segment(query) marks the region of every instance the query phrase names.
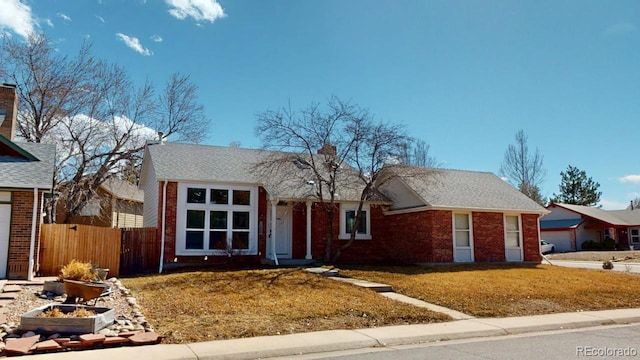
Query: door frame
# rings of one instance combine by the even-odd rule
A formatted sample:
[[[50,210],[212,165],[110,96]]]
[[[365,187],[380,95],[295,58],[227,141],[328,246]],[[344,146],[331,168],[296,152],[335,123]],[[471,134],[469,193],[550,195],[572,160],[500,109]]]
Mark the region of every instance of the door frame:
[[[283,220],[285,225],[287,238],[284,243],[281,238],[276,236],[276,242],[275,246],[276,250],[276,255],[278,259],[292,259],[292,219],[293,221],[292,212],[292,207],[291,203],[286,205],[276,205],[276,219],[278,219],[278,214],[279,210],[286,210],[286,219]],[[278,245],[284,245],[286,248],[286,253],[282,252],[278,252]],[[282,228],[276,225],[276,231],[281,233]]]
[[[8,211],[8,220],[6,228],[6,233],[1,233],[5,231],[0,225],[0,238],[6,236],[6,244],[0,241],[0,279],[3,279],[7,277],[8,261],[8,255],[10,243],[12,208],[12,204],[8,203],[0,203],[0,209],[5,209],[5,206]],[[5,210],[0,210],[0,212],[3,211]]]

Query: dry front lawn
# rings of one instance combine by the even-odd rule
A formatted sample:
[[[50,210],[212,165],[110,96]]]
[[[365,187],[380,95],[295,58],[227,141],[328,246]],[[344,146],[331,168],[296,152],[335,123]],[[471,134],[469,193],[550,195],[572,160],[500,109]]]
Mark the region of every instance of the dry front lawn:
[[[504,265],[451,265],[425,268],[421,267],[358,267],[340,268],[340,275],[393,285],[396,292],[479,317],[496,317],[517,316],[577,311],[640,307],[640,275],[609,271],[580,269],[543,265],[532,266]]]
[[[182,343],[257,336],[297,333],[322,330],[362,328],[386,325],[425,323],[450,320],[447,316],[387,299],[371,291],[325,278],[296,269],[270,269],[265,270],[211,271],[198,271],[125,279],[121,281],[132,291],[148,320],[160,334],[166,335],[164,343]]]

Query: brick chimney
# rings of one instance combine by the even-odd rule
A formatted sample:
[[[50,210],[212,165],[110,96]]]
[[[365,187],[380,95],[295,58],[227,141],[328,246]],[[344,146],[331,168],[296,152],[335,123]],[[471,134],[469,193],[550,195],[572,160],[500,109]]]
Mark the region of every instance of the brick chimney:
[[[327,143],[325,143],[322,148],[317,151],[318,154],[325,155],[334,155],[334,157],[337,153],[337,149],[336,146],[333,146]]]
[[[16,86],[9,84],[0,84],[0,134],[9,139],[9,140],[13,140],[15,133],[17,110],[17,105]]]

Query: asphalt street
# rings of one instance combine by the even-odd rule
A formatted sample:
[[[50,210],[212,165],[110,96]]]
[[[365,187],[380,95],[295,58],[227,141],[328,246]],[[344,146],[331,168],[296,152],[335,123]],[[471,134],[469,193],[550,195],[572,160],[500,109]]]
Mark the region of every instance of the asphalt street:
[[[640,359],[640,325],[625,325],[603,326],[578,330],[565,330],[486,338],[461,340],[406,346],[372,348],[349,351],[282,357],[276,359],[297,360],[328,359],[341,360],[379,360],[396,359],[401,360],[450,359],[462,360],[491,359],[559,359]]]

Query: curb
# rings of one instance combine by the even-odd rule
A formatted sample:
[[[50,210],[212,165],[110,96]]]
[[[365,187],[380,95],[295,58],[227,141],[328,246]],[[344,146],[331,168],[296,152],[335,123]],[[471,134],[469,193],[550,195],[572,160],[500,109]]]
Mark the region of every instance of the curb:
[[[139,347],[127,347],[98,350],[90,350],[90,357],[95,360],[121,358],[134,358],[138,360],[165,360],[250,359],[297,355],[388,346],[407,345],[440,341],[518,334],[556,330],[584,328],[605,325],[640,323],[640,308],[539,315],[522,317],[466,319],[442,323],[394,326],[352,330],[334,330],[287,335],[267,336],[176,345],[170,344]],[[87,352],[72,351],[61,353],[33,355],[28,359],[66,360],[87,359]]]

